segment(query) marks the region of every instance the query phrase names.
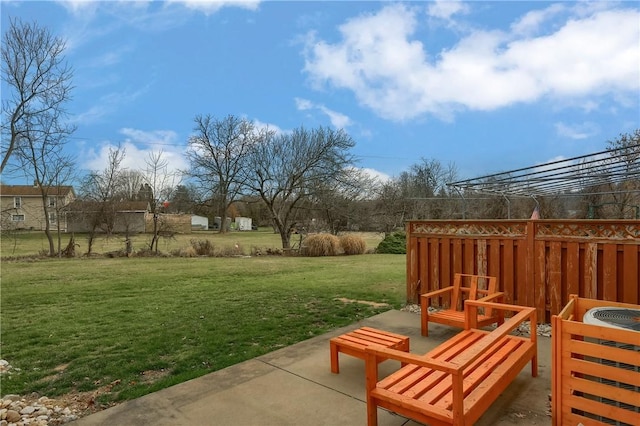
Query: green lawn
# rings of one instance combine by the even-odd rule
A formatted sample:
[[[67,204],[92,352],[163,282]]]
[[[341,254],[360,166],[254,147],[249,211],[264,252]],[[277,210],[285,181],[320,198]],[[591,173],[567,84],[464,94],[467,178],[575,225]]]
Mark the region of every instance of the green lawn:
[[[117,383],[99,402],[133,398],[205,374],[351,323],[390,308],[374,308],[366,304],[340,302],[338,298],[388,303],[397,309],[405,301],[405,255],[366,255],[311,258],[274,256],[219,258],[94,258],[27,260],[3,260],[0,293],[1,358],[7,360],[14,368],[11,375],[2,375],[1,394],[36,392],[52,397],[74,391],[89,391],[111,383]]]

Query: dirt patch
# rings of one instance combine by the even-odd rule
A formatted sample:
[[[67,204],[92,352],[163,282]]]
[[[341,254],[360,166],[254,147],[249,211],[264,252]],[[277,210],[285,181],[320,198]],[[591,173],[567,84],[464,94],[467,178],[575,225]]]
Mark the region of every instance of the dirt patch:
[[[158,370],[149,370],[145,371],[140,374],[140,383],[146,384],[150,384],[155,382],[169,375],[171,370],[163,369]]]
[[[337,298],[333,300],[335,300],[340,301],[344,303],[356,303],[363,304],[371,306],[375,308],[389,307],[390,305],[386,303],[373,302],[371,301],[358,300],[343,298]]]
[[[58,373],[64,372],[69,365],[68,362],[67,364],[63,364],[56,366],[53,370]]]

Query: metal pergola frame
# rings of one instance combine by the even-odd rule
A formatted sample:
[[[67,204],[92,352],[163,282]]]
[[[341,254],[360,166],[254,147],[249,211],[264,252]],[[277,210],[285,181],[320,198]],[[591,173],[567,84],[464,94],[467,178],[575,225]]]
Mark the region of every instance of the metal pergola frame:
[[[446,183],[464,197],[474,194],[490,194],[511,197],[530,197],[534,198],[549,196],[582,196],[592,194],[615,193],[621,190],[616,186],[624,182],[640,180],[640,143],[616,149],[612,149],[585,155],[518,169],[455,182]],[[626,192],[640,192],[640,189],[625,189]]]
[[[450,183],[446,184],[455,190],[465,202],[468,199],[477,199],[480,194],[498,196],[506,200],[509,206],[509,218],[510,216],[510,197],[521,197],[532,198],[538,205],[538,198],[547,197],[574,197],[601,194],[640,193],[640,143],[542,164]],[[635,185],[621,186],[627,182],[635,182]],[[638,218],[640,207],[636,206],[636,215]],[[466,218],[466,211],[462,214]]]

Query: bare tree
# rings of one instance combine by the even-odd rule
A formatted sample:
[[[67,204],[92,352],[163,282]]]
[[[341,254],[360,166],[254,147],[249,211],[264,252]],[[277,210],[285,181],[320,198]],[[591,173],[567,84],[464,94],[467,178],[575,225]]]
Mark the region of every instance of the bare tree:
[[[172,189],[180,183],[181,178],[179,173],[170,171],[168,162],[164,157],[164,152],[161,150],[156,152],[150,152],[146,160],[146,168],[142,173],[145,183],[149,186],[150,194],[148,198],[151,210],[153,214],[153,230],[152,239],[148,249],[158,252],[158,248],[159,234],[163,225],[160,220],[160,211],[163,200],[168,200]]]
[[[126,153],[125,149],[119,146],[116,148],[109,148],[108,163],[106,167],[103,171],[92,171],[84,180],[81,187],[81,194],[84,201],[82,213],[89,226],[87,255],[91,255],[93,243],[97,232],[101,227],[108,234],[110,234],[115,225],[117,195],[119,191],[119,184],[122,180],[121,176],[123,172],[121,164],[125,157]]]
[[[341,173],[337,174],[335,179],[328,182],[322,182],[316,192],[313,209],[320,213],[320,217],[312,216],[314,222],[321,218],[323,227],[327,229],[333,234],[337,235],[341,231],[362,229],[364,216],[362,212],[366,207],[366,202],[373,199],[379,185],[378,181],[359,168],[350,167],[344,169]]]
[[[195,119],[195,135],[189,139],[189,149],[186,154],[190,164],[190,175],[211,197],[213,204],[218,206],[218,214],[221,218],[220,233],[227,232],[225,225],[228,208],[235,202],[240,194],[243,182],[241,172],[244,166],[247,154],[255,139],[255,133],[254,124],[250,121],[230,115],[222,119],[215,119],[209,115],[203,116],[198,115]]]
[[[125,169],[120,172],[117,187],[117,192],[121,199],[132,201],[138,199],[139,192],[145,181],[145,178],[142,172],[138,170],[131,170]]]
[[[607,142],[607,149],[613,156],[617,157],[616,161],[621,161],[622,167],[616,172],[622,174],[623,178],[618,181],[615,185],[611,185],[611,195],[609,204],[616,207],[615,212],[612,216],[618,218],[638,218],[640,209],[640,129],[637,129],[632,132],[620,134],[618,138]]]
[[[283,250],[291,249],[290,237],[298,222],[299,208],[313,198],[319,188],[339,179],[346,168],[352,165],[354,158],[348,151],[356,144],[346,132],[322,127],[312,130],[301,128],[294,129],[291,133],[276,135],[273,131],[263,130],[259,142],[254,145],[248,156],[245,184],[249,190],[260,196],[270,212],[275,227],[280,234]]]
[[[188,213],[201,214],[203,213],[201,195],[198,191],[197,187],[192,183],[185,184],[180,184],[170,190],[168,199],[170,203],[168,210],[175,213]],[[206,217],[207,213],[205,209],[204,214]]]
[[[46,142],[58,144],[75,130],[71,126],[63,125],[63,119],[66,115],[65,104],[70,98],[72,87],[72,70],[67,64],[64,57],[65,43],[61,38],[55,37],[45,28],[39,27],[37,23],[23,23],[17,19],[11,21],[8,29],[3,38],[2,51],[2,78],[10,90],[3,94],[2,149],[4,153],[0,167],[0,174],[4,171],[12,155],[24,144],[23,153],[29,151],[29,145]]]
[[[49,196],[58,197],[58,188],[71,176],[74,165],[74,159],[63,151],[64,135],[46,129],[41,133],[35,133],[32,138],[29,132],[24,141],[15,148],[16,157],[22,164],[21,168],[25,175],[33,180],[34,184],[39,188],[42,202],[43,214],[45,225],[45,231],[49,244],[49,255],[54,256],[56,252],[51,226],[52,219],[56,213],[54,207],[49,202]],[[41,115],[40,119],[47,118]]]
[[[61,224],[67,224],[66,215],[66,211],[68,206],[67,201],[64,196],[70,188],[69,184],[75,180],[77,176],[71,156],[66,158],[60,159],[54,163],[55,170],[52,174],[53,178],[51,182],[55,196],[49,196],[47,203],[54,222],[57,240],[57,251],[58,257],[62,257],[63,251],[61,244],[62,236],[62,229]],[[72,237],[71,244],[75,244]]]
[[[397,179],[383,183],[379,189],[373,205],[374,229],[383,232],[387,235],[398,229],[402,228],[407,215],[407,200],[403,194],[401,186]]]
[[[403,185],[403,190],[408,199],[410,207],[408,212],[411,219],[416,219],[421,218],[440,219],[449,217],[453,214],[452,210],[448,205],[447,200],[451,195],[445,183],[457,180],[457,171],[455,165],[451,164],[445,167],[438,160],[422,158],[420,162],[412,165],[409,172],[404,176]]]

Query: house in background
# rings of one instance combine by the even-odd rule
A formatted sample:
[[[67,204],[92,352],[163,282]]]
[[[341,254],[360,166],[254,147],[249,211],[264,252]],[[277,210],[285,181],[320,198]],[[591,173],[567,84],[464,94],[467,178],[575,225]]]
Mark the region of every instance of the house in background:
[[[41,189],[36,185],[0,185],[0,221],[2,230],[19,230],[23,229],[36,230],[45,230],[46,224]],[[75,193],[72,186],[53,186],[48,189],[47,199],[50,230],[60,229],[66,231],[68,226],[64,210],[75,198]]]
[[[126,234],[145,233],[145,227],[146,217],[150,210],[149,202],[145,201],[121,201],[107,202],[83,201],[77,200],[68,206],[67,211],[67,215],[69,227],[69,232],[75,232],[82,233],[89,232]]]

